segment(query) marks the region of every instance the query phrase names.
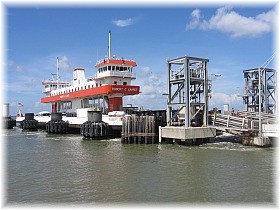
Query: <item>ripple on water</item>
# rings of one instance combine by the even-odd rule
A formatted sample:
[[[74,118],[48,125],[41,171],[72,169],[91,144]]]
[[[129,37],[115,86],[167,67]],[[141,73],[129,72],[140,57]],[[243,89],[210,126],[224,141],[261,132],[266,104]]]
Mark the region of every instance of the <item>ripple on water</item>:
[[[217,142],[215,143],[208,143],[198,146],[202,149],[209,149],[224,150],[241,151],[257,151],[263,149],[261,148],[260,148],[252,146],[245,146],[239,143],[225,142]]]

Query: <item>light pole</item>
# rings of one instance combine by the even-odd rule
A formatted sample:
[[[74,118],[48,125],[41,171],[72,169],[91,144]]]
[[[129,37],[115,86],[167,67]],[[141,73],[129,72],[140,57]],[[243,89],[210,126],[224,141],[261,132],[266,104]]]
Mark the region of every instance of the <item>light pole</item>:
[[[168,109],[168,98],[169,94],[167,93],[163,93],[162,96],[166,97],[166,103]]]
[[[168,110],[169,106],[168,108],[169,103],[168,99],[170,98],[168,96],[170,95],[167,93],[163,93],[162,96],[166,97],[166,106],[167,104],[166,113],[166,118],[167,126],[170,120],[168,113]],[[161,133],[161,128],[160,131]]]
[[[210,81],[210,85],[211,84],[210,86],[211,92],[209,92],[213,94],[213,87],[212,89],[213,83],[213,77],[217,77],[216,78],[223,76],[219,73],[215,73],[217,74],[211,74],[210,76],[211,80],[210,78],[211,83]]]
[[[210,76],[209,85],[210,83],[209,90],[210,88],[209,97],[211,99],[213,95],[213,78],[216,77],[217,78],[223,76],[219,73],[215,73],[217,74],[211,74]],[[210,105],[214,106],[213,105],[213,101],[214,100],[210,101]]]
[[[242,94],[241,87],[237,86],[239,87],[235,87],[237,88],[237,97],[241,97],[241,99],[244,94],[244,91]]]

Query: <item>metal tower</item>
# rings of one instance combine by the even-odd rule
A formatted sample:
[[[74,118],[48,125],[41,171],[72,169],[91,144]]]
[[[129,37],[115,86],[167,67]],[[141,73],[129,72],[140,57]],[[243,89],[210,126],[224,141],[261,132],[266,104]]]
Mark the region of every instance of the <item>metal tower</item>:
[[[167,63],[168,87],[168,99],[167,120],[168,126],[175,125],[185,125],[185,127],[196,126],[207,126],[208,122],[208,116],[207,118],[208,108],[208,80],[207,63],[210,61],[207,59],[184,56],[180,58],[169,60]]]
[[[243,71],[244,75],[245,88],[245,92],[243,96],[243,100],[247,107],[247,111],[256,112],[260,110],[265,113],[269,113],[276,114],[276,83],[277,85],[276,78],[276,70],[267,68],[259,68],[249,69]]]

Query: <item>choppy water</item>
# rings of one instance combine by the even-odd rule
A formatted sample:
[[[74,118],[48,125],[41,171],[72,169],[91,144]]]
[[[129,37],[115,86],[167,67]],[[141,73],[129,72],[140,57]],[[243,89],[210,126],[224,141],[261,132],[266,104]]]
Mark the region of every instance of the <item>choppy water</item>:
[[[11,130],[4,130],[6,154],[6,196],[7,204],[83,204],[119,202],[124,203],[156,203],[185,202],[191,204],[203,204],[212,203],[216,205],[220,202],[241,203],[274,204],[274,148],[266,148],[246,147],[236,143],[225,142],[205,144],[201,146],[190,147],[175,145],[127,145],[121,144],[120,139],[116,139],[100,141],[83,141],[79,135],[49,135],[42,131],[34,132],[22,132],[19,128]]]

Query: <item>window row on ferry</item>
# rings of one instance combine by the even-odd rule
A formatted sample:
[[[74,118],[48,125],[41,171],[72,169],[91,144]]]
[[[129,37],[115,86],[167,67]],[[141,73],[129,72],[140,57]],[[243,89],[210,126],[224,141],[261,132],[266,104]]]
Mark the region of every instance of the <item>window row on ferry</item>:
[[[99,74],[101,72],[108,71],[106,70],[111,71],[125,71],[132,72],[132,68],[134,67],[130,67],[116,66],[105,66],[98,69]]]
[[[51,94],[51,96],[62,94],[64,94],[77,91],[82,90],[84,90],[89,89],[95,87],[93,84],[91,85],[87,85],[73,88],[59,91],[55,91],[57,92]]]

